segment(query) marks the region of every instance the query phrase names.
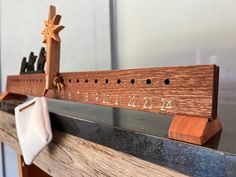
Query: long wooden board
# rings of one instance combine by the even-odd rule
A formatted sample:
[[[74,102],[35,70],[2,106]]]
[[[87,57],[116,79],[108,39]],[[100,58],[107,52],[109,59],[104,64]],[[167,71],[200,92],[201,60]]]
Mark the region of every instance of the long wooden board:
[[[46,172],[52,176],[59,177],[77,177],[102,176],[121,177],[125,176],[158,177],[184,177],[185,175],[170,169],[159,166],[159,165],[148,162],[127,154],[112,149],[89,141],[83,139],[72,135],[58,131],[53,131],[53,139],[49,146],[44,149],[34,161],[33,163]],[[10,114],[0,111],[0,140],[7,144],[16,149],[18,153],[22,153],[21,152],[16,132],[14,116]]]
[[[88,103],[139,110],[159,113],[189,115],[199,116],[211,119],[217,117],[217,101],[218,89],[219,67],[215,65],[198,65],[194,66],[168,67],[137,69],[121,70],[86,72],[62,73],[60,75],[66,88],[62,91],[50,90],[46,96],[59,99],[75,101],[83,103]],[[45,86],[45,74],[24,74],[26,75],[8,76],[7,83],[7,92],[36,96],[42,96]]]

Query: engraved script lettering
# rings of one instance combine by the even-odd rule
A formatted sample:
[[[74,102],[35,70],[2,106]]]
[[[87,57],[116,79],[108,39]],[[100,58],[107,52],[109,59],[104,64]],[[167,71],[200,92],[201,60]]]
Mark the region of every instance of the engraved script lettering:
[[[61,91],[62,96],[63,100],[65,98],[64,94],[66,93],[63,91],[65,90]]]
[[[85,101],[87,102],[89,97],[89,93],[87,91],[85,94]]]
[[[68,95],[68,99],[71,99],[72,94],[70,92]]]
[[[143,108],[147,109],[151,109],[152,107],[152,98],[150,97],[144,97],[144,102],[145,100]]]
[[[135,103],[136,99],[136,96],[129,96],[129,100],[128,105],[130,107],[136,107]]]
[[[161,99],[162,104],[161,109],[161,111],[166,111],[166,109],[171,109],[172,107],[171,103],[173,102],[170,100]]]
[[[109,94],[104,94],[103,104],[104,103],[109,103],[109,97],[110,99]]]
[[[95,96],[95,101],[97,102],[99,98],[98,95],[98,93],[96,93]]]
[[[121,97],[118,95],[116,95],[115,105],[119,105]]]

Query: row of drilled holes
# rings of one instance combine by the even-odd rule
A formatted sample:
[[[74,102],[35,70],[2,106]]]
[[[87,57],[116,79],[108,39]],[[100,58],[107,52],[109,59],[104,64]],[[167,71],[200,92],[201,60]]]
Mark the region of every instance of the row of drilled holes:
[[[32,82],[30,81],[35,82],[44,82],[46,81],[42,79],[36,80],[38,79],[34,80],[35,79],[31,80],[19,79],[15,80],[11,80],[13,81],[18,82]]]
[[[164,82],[164,84],[168,85],[170,84],[170,80],[169,79],[165,79]],[[25,82],[29,82],[27,81],[31,82],[31,80],[12,80],[18,82],[23,82],[21,81]],[[150,85],[152,83],[151,79],[147,79],[146,82],[147,85]],[[36,82],[40,81],[41,82],[45,82],[45,80],[39,80],[35,79],[37,80],[32,80],[32,82],[36,81]],[[135,84],[135,79],[131,79],[130,82],[131,84]],[[121,80],[119,79],[117,79],[117,84],[121,84]],[[109,80],[107,79],[105,79],[105,83],[108,84],[109,82]],[[98,83],[98,79],[95,79],[94,82],[96,84]],[[85,79],[85,83],[88,83],[88,79]],[[73,80],[69,79],[69,83],[71,83],[71,81]],[[76,82],[79,83],[79,79],[77,79]]]
[[[169,79],[165,79],[164,82],[164,84],[169,85],[170,84],[170,80]],[[149,85],[153,82],[152,81],[151,79],[147,79],[146,82],[147,85]],[[135,79],[131,79],[130,82],[131,84],[135,84]],[[103,81],[107,84],[110,82],[108,81],[110,80],[106,79]],[[117,84],[121,84],[121,80],[119,79],[117,79]],[[98,79],[95,79],[94,82],[96,85],[98,83]],[[85,83],[88,83],[88,79],[85,79]],[[70,84],[72,81],[71,79],[68,80]],[[81,80],[77,79],[76,82],[79,83],[79,81]]]

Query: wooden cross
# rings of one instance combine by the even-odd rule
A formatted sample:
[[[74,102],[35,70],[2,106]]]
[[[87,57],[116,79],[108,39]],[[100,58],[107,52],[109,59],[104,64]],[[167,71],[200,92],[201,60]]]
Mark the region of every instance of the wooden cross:
[[[44,43],[46,43],[47,47],[46,48],[47,53],[46,54],[46,83],[45,88],[46,90],[51,89],[54,87],[53,84],[53,80],[58,73],[59,73],[60,61],[60,47],[61,41],[58,33],[65,27],[61,25],[59,25],[61,17],[60,15],[56,14],[56,7],[52,6],[51,5],[49,9],[48,20],[45,20],[45,28],[42,33],[44,36],[43,44]]]

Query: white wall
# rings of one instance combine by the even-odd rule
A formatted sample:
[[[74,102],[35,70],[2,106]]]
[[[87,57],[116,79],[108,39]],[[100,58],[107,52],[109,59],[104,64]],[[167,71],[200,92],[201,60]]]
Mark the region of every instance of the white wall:
[[[110,54],[110,38],[109,15],[109,0],[99,0],[99,2],[95,0],[72,0],[68,1],[60,0],[33,0],[22,0],[18,1],[14,0],[2,0],[1,17],[2,17],[1,42],[2,51],[1,55],[2,61],[2,80],[3,90],[6,83],[6,74],[18,74],[22,58],[29,55],[30,51],[34,51],[38,55],[39,50],[43,46],[42,42],[43,36],[40,34],[44,28],[44,20],[47,18],[49,4],[56,5],[58,14],[62,14],[61,24],[65,26],[65,28],[60,34],[62,40],[61,53],[61,71],[75,71],[86,70],[107,69],[111,69]]]
[[[214,63],[220,66],[220,83],[221,93],[230,91],[230,97],[236,96],[236,18],[236,0],[230,0],[225,1],[221,0],[167,0],[117,0],[117,27],[118,34],[117,38],[118,42],[118,68],[128,68],[168,66],[188,65]]]

